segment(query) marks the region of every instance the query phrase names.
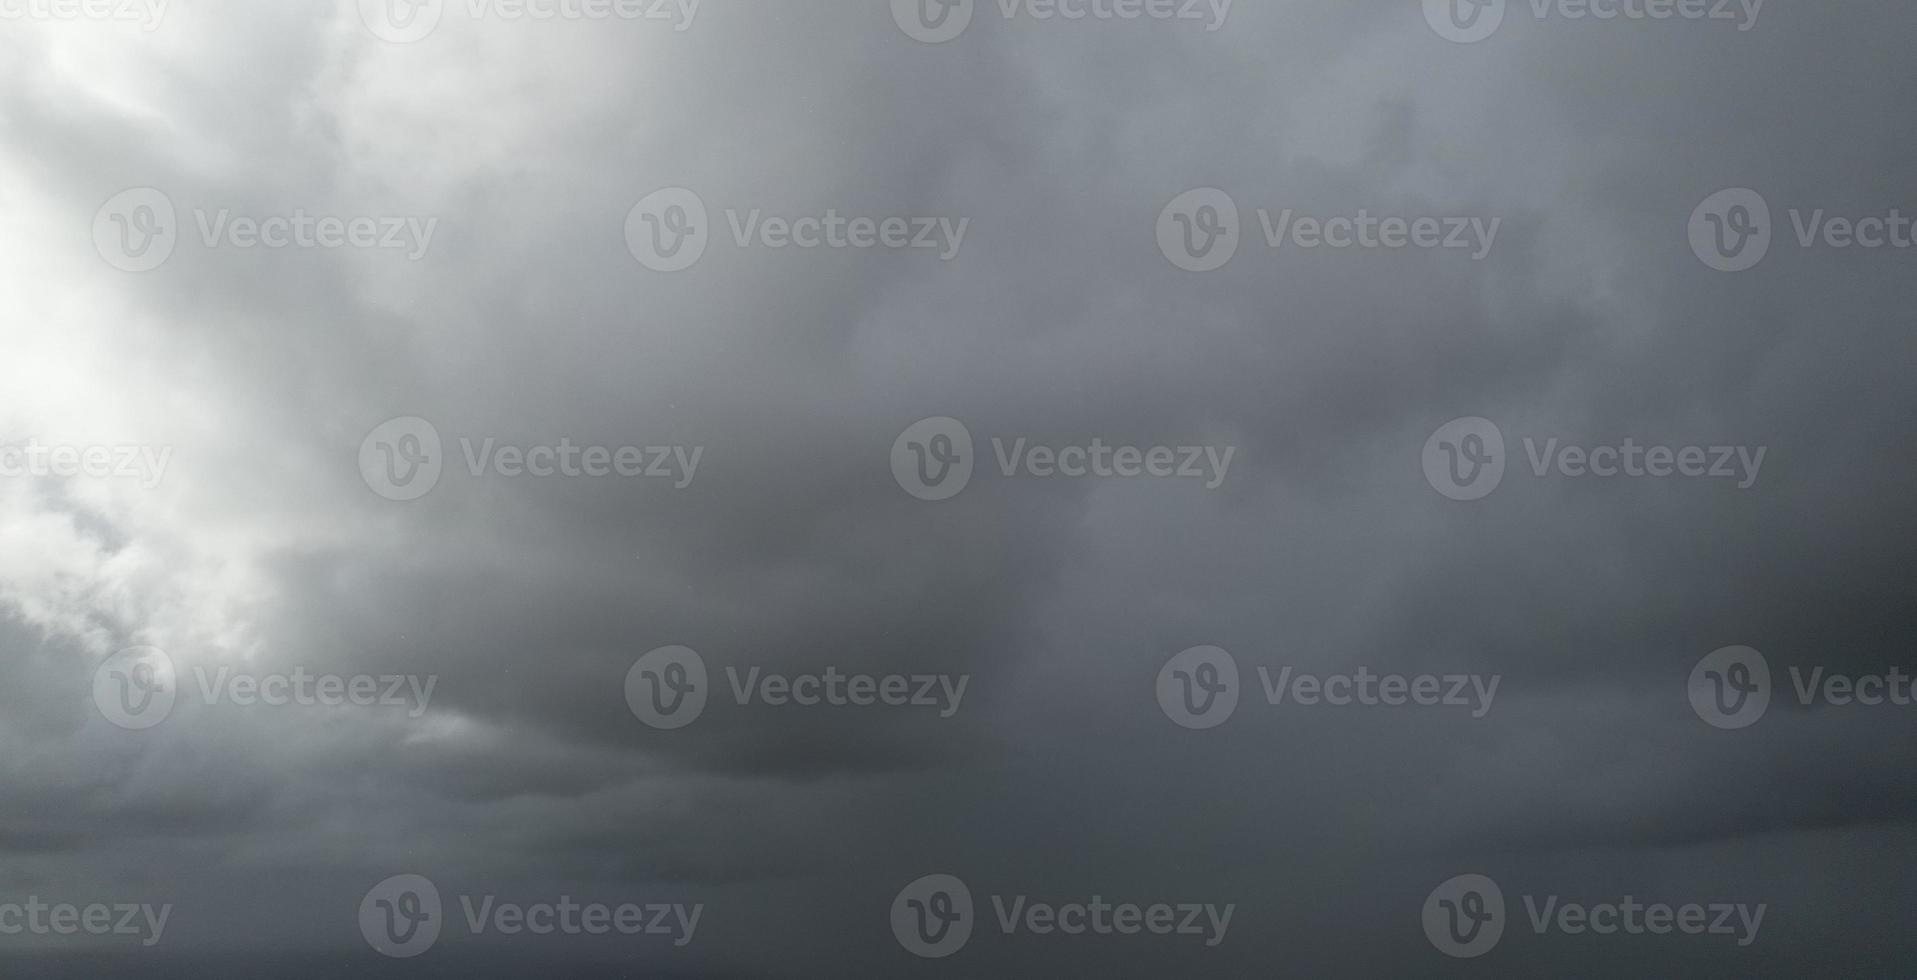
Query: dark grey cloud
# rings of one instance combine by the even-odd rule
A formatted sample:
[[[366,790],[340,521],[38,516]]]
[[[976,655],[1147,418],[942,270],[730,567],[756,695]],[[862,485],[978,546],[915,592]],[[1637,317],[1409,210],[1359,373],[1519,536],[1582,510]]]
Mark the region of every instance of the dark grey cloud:
[[[5,937],[9,975],[493,975],[768,977],[975,973],[1608,976],[1654,968],[1690,976],[1874,975],[1909,958],[1905,706],[1796,705],[1788,671],[1917,674],[1910,652],[1910,253],[1799,247],[1788,212],[1917,214],[1907,178],[1909,14],[1896,4],[1765,5],[1757,25],[1540,20],[1515,3],[1496,37],[1453,45],[1429,30],[1416,3],[1234,5],[1226,25],[1006,20],[985,0],[958,41],[917,44],[878,2],[821,7],[705,1],[689,31],[653,23],[473,23],[458,7],[420,44],[377,41],[348,2],[264,8],[180,2],[152,34],[108,24],[0,22],[5,358],[0,440],[171,446],[162,483],[0,478],[0,900],[173,902],[164,943]],[[454,895],[706,904],[693,945],[456,935],[416,961],[368,950],[353,917],[369,887],[410,872]],[[428,710],[184,704],[152,731],[118,729],[93,705],[96,668],[133,644],[162,646],[181,668],[435,677]],[[997,935],[986,895],[1236,904],[1226,943]],[[1532,935],[1518,895],[1769,903],[1761,939]],[[968,676],[958,713],[731,704],[726,668]],[[726,211],[966,218],[957,256],[736,247]],[[1034,444],[1231,445],[1230,477],[1214,490],[1189,481],[1004,478],[991,437]],[[459,441],[701,447],[694,482],[473,477],[462,471]],[[1491,252],[1266,248],[1257,210],[1498,219]],[[1500,677],[1491,711],[1264,704],[1258,668]],[[429,252],[205,247],[193,212],[290,213],[436,218]],[[1522,441],[1766,447],[1757,482],[1533,476]],[[894,941],[886,911],[903,884],[935,871],[963,877],[979,900],[979,933],[950,961],[917,960]],[[1437,883],[1469,871],[1496,878],[1511,903],[1506,938],[1485,960],[1448,960],[1421,933],[1419,910]],[[87,234],[103,201],[132,186],[163,189],[187,232],[163,268],[133,276],[102,262]],[[714,239],[693,269],[661,275],[633,261],[621,227],[638,200],[665,186],[693,189],[710,209]],[[1719,274],[1690,254],[1685,223],[1707,194],[1743,185],[1765,195],[1777,235],[1757,270]],[[1174,726],[1153,699],[1159,669],[1178,651],[1212,643],[1233,653],[1245,684],[1235,716],[1209,732]],[[429,418],[445,441],[446,474],[422,501],[382,500],[354,465],[367,432],[400,416]],[[941,504],[902,493],[887,456],[902,429],[935,415],[962,419],[978,441],[973,484]],[[714,703],[692,727],[660,732],[636,719],[622,686],[640,654],[678,643],[704,656]],[[1229,192],[1246,232],[1229,266],[1197,275],[1165,261],[1152,230],[1168,201],[1200,186]],[[1698,658],[1731,644],[1763,650],[1775,676],[1770,713],[1749,730],[1712,729],[1685,699]],[[1508,440],[1505,483],[1484,501],[1448,501],[1425,482],[1419,452],[1440,424],[1486,416]]]

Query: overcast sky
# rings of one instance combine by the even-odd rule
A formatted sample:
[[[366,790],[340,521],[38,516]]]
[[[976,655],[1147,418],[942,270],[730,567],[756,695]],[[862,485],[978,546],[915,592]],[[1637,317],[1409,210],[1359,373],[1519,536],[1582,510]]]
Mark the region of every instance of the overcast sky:
[[[1268,1],[1020,5],[732,0],[567,6],[556,19],[513,19],[511,3],[187,0],[89,14],[64,0],[0,0],[0,961],[7,976],[675,976],[1886,976],[1911,962],[1914,834],[1912,417],[1917,15],[1899,0],[1683,4],[1699,17],[1595,19],[1555,5]],[[464,913],[480,900],[699,908],[691,935],[514,935]],[[996,914],[1014,901],[1232,907],[1223,936],[1041,932]],[[1754,936],[1575,932],[1528,909],[1622,901],[1765,907]],[[975,905],[962,948],[928,959],[893,924],[915,881],[939,873],[963,880]],[[1469,873],[1498,883],[1503,939],[1465,959],[1427,933],[1444,883]],[[399,874],[433,882],[439,940],[410,959],[374,940],[361,914]],[[18,926],[38,903],[169,908],[162,935]],[[905,703],[780,705],[740,685],[830,672]],[[1367,675],[1438,693],[1435,704],[1298,703]],[[326,676],[369,696],[246,704],[250,688]],[[1757,650],[1770,702],[1728,719],[1709,700],[1755,693],[1730,646]],[[705,701],[695,719],[657,714],[690,684]],[[1844,697],[1902,676],[1903,704]]]

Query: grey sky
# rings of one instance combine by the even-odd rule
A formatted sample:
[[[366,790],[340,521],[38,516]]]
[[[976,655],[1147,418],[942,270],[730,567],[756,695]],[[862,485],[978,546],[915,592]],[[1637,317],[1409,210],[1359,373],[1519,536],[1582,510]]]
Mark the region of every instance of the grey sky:
[[[1910,959],[1910,705],[1798,705],[1789,672],[1911,674],[1912,249],[1802,245],[1792,219],[1912,215],[1912,12],[1898,2],[1763,3],[1754,22],[1574,19],[1513,0],[1491,38],[1446,41],[1413,1],[1238,0],[1223,20],[1048,20],[982,0],[956,40],[915,41],[883,3],[702,2],[691,19],[512,20],[453,1],[424,40],[382,41],[352,4],[174,0],[155,29],[55,16],[0,19],[1,444],[169,448],[162,480],[0,475],[0,901],[171,903],[164,941],[0,934],[8,975],[154,976],[269,966],[279,975],[816,977],[856,975],[1364,976],[1881,975]],[[455,895],[704,905],[697,938],[466,935]],[[987,896],[1236,905],[1227,939],[1000,934]],[[1759,937],[1534,934],[1520,896],[1768,905]],[[958,710],[738,705],[726,668],[970,678]],[[1501,678],[1491,709],[1266,704],[1255,668]],[[436,677],[426,709],[201,704],[193,670]],[[471,475],[460,443],[700,448],[694,480]],[[1224,480],[1003,475],[993,444],[1232,447]],[[1489,250],[1268,246],[1257,211],[1323,220],[1358,215],[1498,220]],[[1535,446],[1765,447],[1756,480],[1535,475]],[[732,228],[757,215],[964,219],[957,251],[771,247]],[[255,247],[202,239],[203,222],[294,214],[436,221],[426,249]],[[901,950],[886,913],[903,886],[932,872],[964,878],[979,906],[972,941],[947,960]],[[1500,946],[1479,960],[1444,957],[1419,924],[1432,888],[1467,871],[1495,878],[1510,906]],[[369,950],[355,911],[379,881],[425,874],[445,897],[446,937],[412,961]],[[1774,673],[1769,714],[1747,729],[1712,728],[1687,701],[1687,677],[1710,651],[1756,648]],[[1229,650],[1243,675],[1236,713],[1209,731],[1175,725],[1155,699],[1161,666],[1201,644]],[[669,644],[696,649],[711,673],[705,715],[674,732],[644,724],[623,694],[636,659]],[[929,417],[960,419],[976,441],[973,481],[949,501],[917,500],[892,474],[894,439]],[[1494,420],[1507,443],[1504,482],[1481,501],[1447,500],[1420,462],[1434,429],[1466,416]],[[1771,208],[1769,255],[1742,273],[1709,269],[1686,238],[1695,207],[1724,188],[1754,189]],[[1222,189],[1240,211],[1238,252],[1216,272],[1183,271],[1153,236],[1166,205],[1196,188]],[[421,500],[384,499],[354,461],[376,426],[416,415],[443,438],[444,473]],[[182,701],[153,729],[120,728],[95,705],[96,670],[136,644],[167,651]],[[705,254],[683,272],[648,269],[624,233],[635,204],[664,188],[690,189],[708,211]],[[123,272],[95,246],[103,201],[152,187],[175,208],[179,242],[158,269]]]

